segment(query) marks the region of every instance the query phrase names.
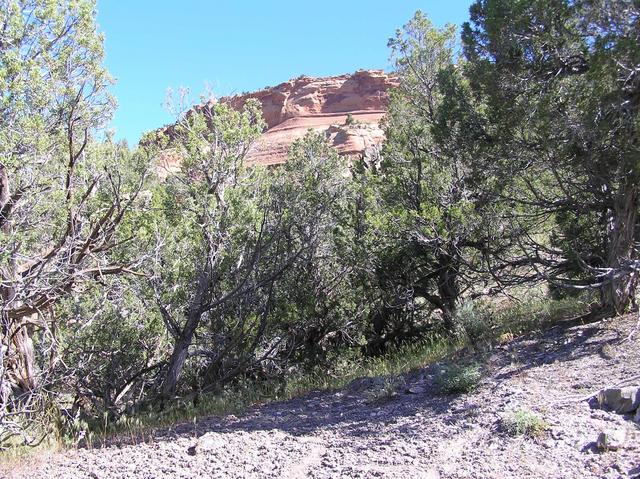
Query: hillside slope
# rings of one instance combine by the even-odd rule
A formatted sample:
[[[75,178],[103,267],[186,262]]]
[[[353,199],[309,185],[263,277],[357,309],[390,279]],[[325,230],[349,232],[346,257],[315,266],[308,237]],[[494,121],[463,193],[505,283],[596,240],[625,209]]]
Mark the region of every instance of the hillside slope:
[[[406,376],[396,395],[383,403],[371,403],[371,392],[381,387],[381,378],[367,378],[355,381],[347,389],[334,393],[320,392],[289,401],[255,407],[242,417],[212,417],[201,420],[195,429],[191,423],[160,431],[148,443],[111,445],[102,449],[68,451],[43,460],[39,465],[13,472],[13,477],[102,478],[207,477],[278,477],[499,478],[598,478],[640,477],[640,429],[629,417],[602,410],[583,398],[600,389],[638,376],[640,342],[635,318],[630,317],[591,324],[561,323],[543,333],[525,335],[482,356],[486,373],[477,392],[459,396],[438,394],[433,382],[440,366],[434,365]],[[502,418],[517,410],[530,410],[549,424],[549,430],[539,437],[510,436],[501,429]],[[600,452],[594,444],[600,431],[612,428],[628,432],[624,450]]]

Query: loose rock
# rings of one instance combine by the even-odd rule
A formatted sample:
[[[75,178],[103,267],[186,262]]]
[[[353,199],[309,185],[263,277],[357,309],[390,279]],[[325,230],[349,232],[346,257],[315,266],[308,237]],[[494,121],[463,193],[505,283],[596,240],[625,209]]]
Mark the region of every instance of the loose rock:
[[[627,434],[625,429],[617,429],[615,430],[606,430],[600,433],[597,440],[597,446],[600,450],[607,451],[615,451],[621,448],[623,448],[625,443]]]
[[[406,391],[409,394],[423,394],[426,392],[426,388],[422,386],[414,386],[407,388]]]
[[[602,406],[607,407],[618,413],[623,414],[630,413],[638,409],[640,405],[640,387],[625,387],[623,388],[609,388],[601,390],[598,395],[598,403]]]

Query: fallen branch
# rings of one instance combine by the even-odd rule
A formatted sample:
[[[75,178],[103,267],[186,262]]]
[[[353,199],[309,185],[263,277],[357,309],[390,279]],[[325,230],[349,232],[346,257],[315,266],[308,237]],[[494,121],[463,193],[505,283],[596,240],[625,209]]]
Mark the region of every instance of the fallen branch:
[[[616,388],[627,385],[632,382],[640,380],[640,374],[638,374],[607,387],[601,388],[594,392],[589,394],[590,395],[576,397],[574,396],[566,396],[555,402],[554,404],[563,404],[576,403],[586,401],[595,397],[598,393],[604,389],[612,388]]]
[[[627,337],[623,340],[622,340],[620,344],[622,344],[626,342],[631,340],[640,328],[640,309],[639,307],[637,314],[637,320],[635,325]]]

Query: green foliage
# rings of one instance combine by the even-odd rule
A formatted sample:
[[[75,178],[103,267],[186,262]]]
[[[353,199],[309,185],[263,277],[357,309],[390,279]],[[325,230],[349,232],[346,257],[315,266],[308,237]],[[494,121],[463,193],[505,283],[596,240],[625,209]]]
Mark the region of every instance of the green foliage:
[[[153,202],[157,207],[154,219],[156,250],[151,281],[156,303],[168,331],[174,341],[173,351],[163,389],[165,395],[174,393],[190,347],[197,332],[200,353],[190,359],[191,387],[197,390],[201,381],[206,385],[226,380],[242,371],[240,364],[253,361],[252,355],[264,331],[264,326],[271,304],[269,289],[262,278],[271,274],[264,266],[277,269],[286,258],[276,237],[280,221],[264,203],[269,198],[265,193],[262,170],[244,168],[244,158],[250,145],[260,134],[264,127],[258,102],[249,101],[240,112],[227,105],[215,104],[209,110],[187,114],[175,127],[173,145],[182,161],[181,170],[153,188]]]
[[[628,76],[640,66],[640,44],[635,21],[639,13],[637,5],[624,1],[598,2],[561,2],[477,1],[471,8],[471,21],[463,27],[465,74],[475,95],[483,100],[483,109],[478,113],[484,137],[477,140],[478,153],[474,166],[479,182],[500,187],[486,190],[494,201],[510,205],[510,217],[518,233],[522,264],[531,264],[536,276],[549,280],[559,287],[600,288],[603,308],[623,312],[631,302],[636,285],[634,273],[637,252],[634,246],[638,209],[638,145],[633,139],[638,135],[638,101],[636,75]]]
[[[285,274],[276,292],[276,315],[283,324],[284,333],[288,337],[287,354],[296,362],[312,366],[326,361],[331,355],[331,350],[352,343],[347,338],[358,337],[360,325],[356,317],[368,306],[357,285],[350,257],[353,246],[353,232],[348,209],[353,196],[353,189],[347,176],[348,164],[327,143],[322,134],[310,133],[292,145],[287,162],[272,181],[271,193],[282,206],[281,213],[291,231],[296,233],[302,249],[298,259]]]
[[[488,316],[488,312],[482,308],[480,304],[472,301],[464,301],[456,310],[455,323],[464,332],[471,342],[475,342],[488,336],[488,332],[491,326],[490,318]]]
[[[16,169],[25,158],[39,155],[55,146],[60,146],[70,116],[75,117],[78,135],[103,124],[109,118],[114,101],[104,89],[113,81],[101,63],[103,58],[102,35],[97,32],[94,16],[95,1],[53,2],[42,0],[4,0],[1,7],[4,14],[3,46],[0,50],[0,113],[4,125],[0,129],[0,149],[5,166]]]
[[[76,408],[80,404],[85,404],[83,414],[100,415],[106,412],[117,417],[127,410],[131,410],[146,389],[150,387],[160,364],[166,356],[167,347],[163,324],[158,313],[148,308],[144,300],[144,292],[138,292],[124,279],[111,279],[108,284],[109,294],[106,298],[98,288],[92,288],[58,311],[67,318],[60,355],[71,365],[64,373],[73,377]]]
[[[103,36],[96,30],[94,1],[7,0],[0,2],[3,26],[0,47],[0,211],[0,327],[1,357],[0,429],[29,443],[37,443],[42,437],[26,432],[31,429],[46,434],[51,410],[65,410],[68,397],[76,386],[75,362],[64,363],[62,347],[69,338],[66,334],[77,327],[68,315],[55,316],[58,311],[65,312],[62,303],[98,283],[107,283],[108,277],[134,271],[140,265],[139,250],[127,247],[141,231],[140,211],[145,207],[141,195],[149,159],[143,155],[132,155],[126,144],[118,144],[100,131],[111,117],[115,103],[107,91],[112,81],[103,64]],[[145,241],[144,235],[140,234],[138,246]],[[90,344],[86,348],[95,350],[99,345]]]
[[[352,320],[365,303],[350,285],[350,266],[342,259],[351,247],[351,227],[348,221],[347,201],[351,193],[345,161],[328,146],[324,137],[311,133],[292,145],[287,163],[275,171],[244,167],[243,159],[251,143],[259,134],[263,126],[257,102],[249,102],[242,113],[223,105],[214,105],[211,110],[189,115],[176,127],[174,142],[183,159],[183,170],[155,188],[153,201],[158,207],[157,225],[158,251],[152,282],[155,298],[169,332],[174,338],[174,349],[169,369],[186,375],[177,383],[173,372],[166,377],[180,391],[219,388],[239,377],[273,377],[282,375],[289,363],[295,368],[319,364],[358,333],[358,323]],[[187,359],[179,351],[198,351]]]
[[[446,364],[437,378],[437,381],[440,391],[445,394],[464,394],[472,392],[477,388],[482,377],[482,369],[480,365],[475,363],[469,364]]]
[[[542,436],[548,431],[549,427],[548,423],[543,419],[533,412],[527,409],[519,409],[504,415],[501,419],[501,427],[506,433],[512,436],[527,436],[533,438]]]
[[[414,339],[434,330],[455,332],[454,315],[464,291],[477,287],[482,282],[480,256],[475,250],[484,242],[491,211],[484,202],[478,201],[477,190],[469,178],[471,154],[467,141],[462,141],[461,125],[470,100],[468,88],[458,66],[456,28],[450,24],[438,30],[422,13],[418,12],[389,42],[400,83],[399,87],[392,92],[388,113],[384,123],[386,139],[382,149],[379,172],[373,179],[374,193],[378,198],[368,219],[376,238],[374,243],[376,281],[382,291],[382,303],[372,318],[371,349],[374,353],[384,349],[384,343]]]

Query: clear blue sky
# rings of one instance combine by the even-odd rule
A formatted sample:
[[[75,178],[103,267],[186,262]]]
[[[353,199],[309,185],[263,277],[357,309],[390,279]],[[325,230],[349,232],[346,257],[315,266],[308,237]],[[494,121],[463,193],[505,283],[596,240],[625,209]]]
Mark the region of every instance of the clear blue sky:
[[[353,72],[358,69],[389,69],[387,39],[419,9],[426,13],[437,26],[450,22],[459,25],[467,19],[470,0],[315,0],[98,0],[98,22],[105,37],[106,65],[118,81],[112,91],[120,103],[113,122],[117,139],[126,138],[133,147],[143,132],[170,122],[173,118],[162,107],[168,88],[188,87],[196,101],[208,82],[216,96],[255,90],[265,86],[277,84],[299,75],[324,76]]]

